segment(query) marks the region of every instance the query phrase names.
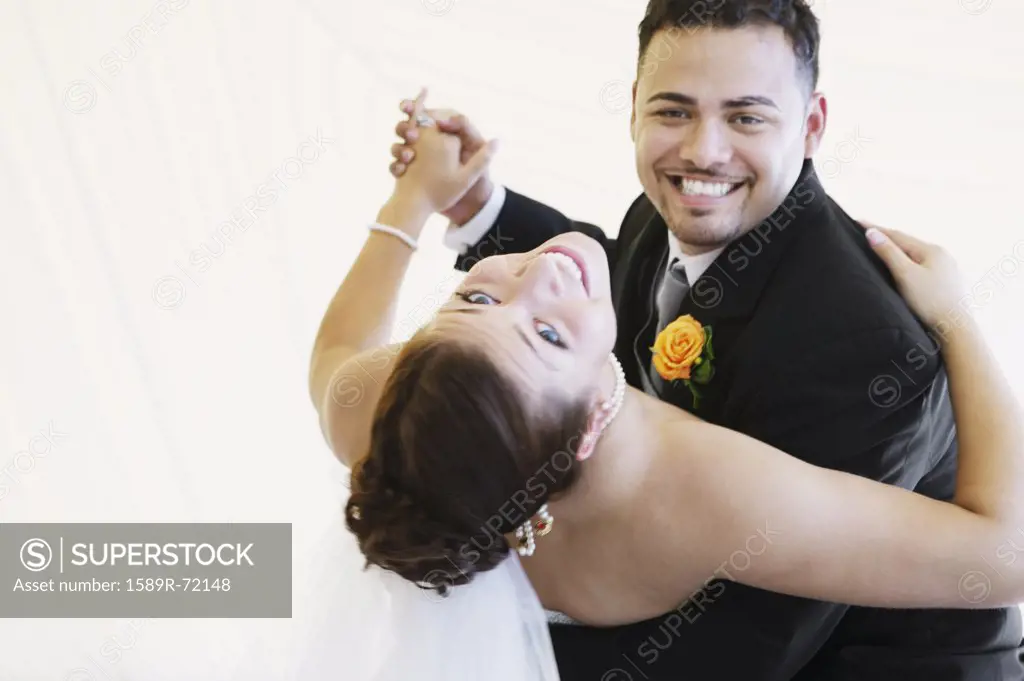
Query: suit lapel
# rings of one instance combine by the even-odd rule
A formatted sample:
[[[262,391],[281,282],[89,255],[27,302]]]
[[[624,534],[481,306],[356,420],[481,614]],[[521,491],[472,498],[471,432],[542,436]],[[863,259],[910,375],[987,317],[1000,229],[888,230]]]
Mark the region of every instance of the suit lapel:
[[[618,321],[615,353],[622,364],[629,384],[644,390],[643,367],[649,365],[651,356],[650,343],[643,343],[644,332],[652,332],[655,322],[652,318],[654,285],[661,263],[667,256],[668,241],[666,224],[648,202],[649,210],[643,211],[636,219],[644,221],[636,237],[627,245],[616,267],[612,283],[612,295]]]

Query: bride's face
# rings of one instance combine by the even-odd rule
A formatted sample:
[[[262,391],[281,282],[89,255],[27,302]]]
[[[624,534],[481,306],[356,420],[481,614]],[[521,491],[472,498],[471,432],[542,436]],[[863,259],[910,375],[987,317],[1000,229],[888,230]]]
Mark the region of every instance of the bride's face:
[[[498,367],[528,394],[543,394],[557,389],[570,397],[587,397],[596,390],[616,338],[616,321],[611,298],[609,268],[604,251],[597,241],[581,233],[566,233],[553,238],[529,253],[492,256],[480,261],[468,272],[452,299],[441,308],[432,323],[433,331],[462,342],[482,346]]]

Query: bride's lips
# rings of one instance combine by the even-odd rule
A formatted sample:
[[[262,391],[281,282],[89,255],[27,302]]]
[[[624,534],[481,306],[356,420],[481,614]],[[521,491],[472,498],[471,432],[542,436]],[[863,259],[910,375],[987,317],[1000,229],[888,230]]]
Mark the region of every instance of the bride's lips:
[[[582,285],[589,298],[590,292],[590,286],[588,269],[585,260],[580,254],[573,250],[562,246],[555,246],[542,252],[543,253],[558,253],[568,257],[573,261],[580,270],[582,274]]]

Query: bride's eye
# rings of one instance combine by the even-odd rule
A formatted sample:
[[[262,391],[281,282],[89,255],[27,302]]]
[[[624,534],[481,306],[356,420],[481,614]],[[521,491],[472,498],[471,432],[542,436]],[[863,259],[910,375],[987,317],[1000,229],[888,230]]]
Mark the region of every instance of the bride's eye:
[[[563,349],[568,349],[567,344],[563,341],[561,336],[555,328],[549,324],[537,320],[535,323],[535,329],[540,337],[546,342]],[[490,305],[501,304],[498,300],[488,294],[478,290],[471,290],[469,291],[460,291],[455,294],[458,298],[467,303],[473,305]]]
[[[551,325],[538,321],[536,324],[536,329],[539,336],[547,342],[560,348],[567,348],[566,344],[562,341],[561,337],[555,329]]]
[[[475,305],[487,305],[496,304],[500,301],[498,301],[489,295],[481,291],[470,291],[466,292],[458,292],[456,295],[462,300],[467,303]]]

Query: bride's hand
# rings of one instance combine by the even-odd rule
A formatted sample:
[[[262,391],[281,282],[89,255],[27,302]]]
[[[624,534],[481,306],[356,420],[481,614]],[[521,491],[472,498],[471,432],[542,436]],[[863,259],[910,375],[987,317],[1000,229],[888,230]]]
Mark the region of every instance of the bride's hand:
[[[459,201],[485,173],[498,146],[495,141],[488,142],[463,164],[460,157],[461,145],[459,136],[440,132],[436,126],[421,128],[418,139],[414,144],[416,159],[396,181],[395,195],[411,195],[426,202],[432,211],[439,213],[446,211]],[[427,92],[424,88],[416,99],[412,117],[425,113],[424,100]]]
[[[921,320],[926,324],[933,327],[948,319],[967,292],[955,259],[942,247],[919,239],[897,230],[882,227],[861,221],[862,225],[867,229],[867,237],[873,248],[890,270],[896,282],[898,290]]]

